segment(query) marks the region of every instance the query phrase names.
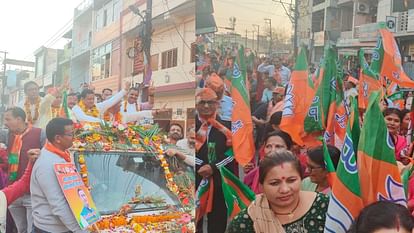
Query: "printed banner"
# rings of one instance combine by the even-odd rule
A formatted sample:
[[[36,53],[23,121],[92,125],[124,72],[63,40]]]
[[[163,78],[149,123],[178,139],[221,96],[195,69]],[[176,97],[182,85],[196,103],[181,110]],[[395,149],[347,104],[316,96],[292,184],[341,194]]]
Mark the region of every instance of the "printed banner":
[[[100,218],[99,214],[88,190],[85,186],[74,164],[64,163],[66,164],[55,164],[54,167],[59,183],[73,213],[81,228],[84,229],[93,224],[97,222]]]

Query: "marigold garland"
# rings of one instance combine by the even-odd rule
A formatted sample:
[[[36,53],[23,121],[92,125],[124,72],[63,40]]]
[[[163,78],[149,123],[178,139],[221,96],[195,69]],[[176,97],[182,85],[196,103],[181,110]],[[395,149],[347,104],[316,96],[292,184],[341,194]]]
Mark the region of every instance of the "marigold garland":
[[[51,108],[52,112],[52,119],[60,116],[61,108],[58,107],[58,108],[53,107]]]
[[[83,182],[88,189],[90,189],[88,177],[88,173],[86,164],[85,159],[83,154],[81,153],[78,158],[78,160],[80,168],[80,172],[79,172],[81,176]]]
[[[36,98],[35,107],[35,114],[33,118],[32,116],[31,105],[29,101],[29,98],[27,97],[24,104],[25,111],[27,115],[27,122],[33,124],[33,122],[37,121],[39,117],[39,109],[41,100],[40,97],[38,97]]]
[[[99,117],[100,113],[95,104],[91,109],[87,109],[83,101],[84,100],[80,100],[78,104],[81,109],[86,115],[94,117]]]

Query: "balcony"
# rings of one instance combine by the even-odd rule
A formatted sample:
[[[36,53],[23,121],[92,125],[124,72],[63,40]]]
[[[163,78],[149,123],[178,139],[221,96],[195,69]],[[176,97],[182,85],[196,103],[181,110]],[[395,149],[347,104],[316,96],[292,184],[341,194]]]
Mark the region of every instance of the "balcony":
[[[73,46],[72,51],[72,57],[74,58],[90,50],[91,45],[91,41],[88,39],[86,39]]]
[[[74,18],[76,18],[85,12],[92,6],[93,2],[93,0],[84,0],[79,6],[75,8],[74,13]]]

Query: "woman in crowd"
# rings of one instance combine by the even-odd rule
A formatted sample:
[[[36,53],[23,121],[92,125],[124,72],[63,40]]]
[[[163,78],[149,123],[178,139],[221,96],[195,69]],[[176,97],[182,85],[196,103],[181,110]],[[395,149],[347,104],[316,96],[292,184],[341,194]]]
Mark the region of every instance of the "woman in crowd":
[[[330,194],[331,190],[327,179],[328,173],[325,166],[323,151],[323,145],[315,148],[308,151],[307,170],[309,174],[309,177],[306,177],[302,182],[302,190],[306,191],[310,191],[321,192],[325,194]],[[327,144],[328,151],[332,161],[336,170],[339,160],[340,156],[340,151],[335,147]]]
[[[249,233],[254,232],[259,233],[276,232],[280,233],[283,232],[323,232],[328,204],[328,197],[324,194],[300,190],[302,178],[302,172],[299,160],[291,152],[284,150],[274,151],[260,162],[259,170],[260,172],[259,179],[263,194],[257,195],[255,200],[246,209],[241,211],[233,220],[230,224],[228,230],[229,233]]]
[[[401,123],[400,131],[399,135],[400,135],[406,138],[407,141],[409,141],[409,132],[411,117],[410,111],[406,109],[402,109],[404,110],[401,110],[403,118],[402,122]]]
[[[386,233],[390,232],[409,233],[414,232],[414,220],[407,208],[403,206],[390,202],[386,201],[379,201],[367,206],[362,210],[357,218],[351,226],[348,233]]]
[[[393,140],[395,147],[395,156],[397,161],[401,161],[401,157],[403,156],[404,157],[406,152],[407,146],[407,142],[404,136],[399,135],[401,124],[403,118],[402,114],[400,110],[396,108],[386,108],[383,113],[386,124],[392,140]]]
[[[262,153],[259,152],[259,160],[261,160],[267,155],[277,150],[289,150],[292,148],[293,142],[289,134],[288,133],[278,130],[270,133],[266,135],[264,143],[264,148]],[[255,193],[260,193],[262,192],[259,187],[259,174],[258,167],[255,167],[254,163],[249,163],[244,169],[246,175],[244,179],[244,183],[250,187]]]

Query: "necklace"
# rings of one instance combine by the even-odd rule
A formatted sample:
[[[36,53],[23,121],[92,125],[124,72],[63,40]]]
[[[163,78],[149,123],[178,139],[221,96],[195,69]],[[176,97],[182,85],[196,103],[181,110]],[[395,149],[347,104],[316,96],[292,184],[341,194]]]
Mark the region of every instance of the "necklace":
[[[300,201],[299,197],[295,207],[288,213],[279,213],[275,211],[272,211],[276,214],[274,215],[281,215],[288,216],[289,219],[292,219],[294,217],[294,213],[298,207],[300,202]]]
[[[127,109],[128,101],[126,100],[124,100],[124,107],[123,105],[124,109],[124,113],[125,112],[129,111]],[[139,108],[137,101],[135,104],[136,110],[138,113],[140,111]]]

